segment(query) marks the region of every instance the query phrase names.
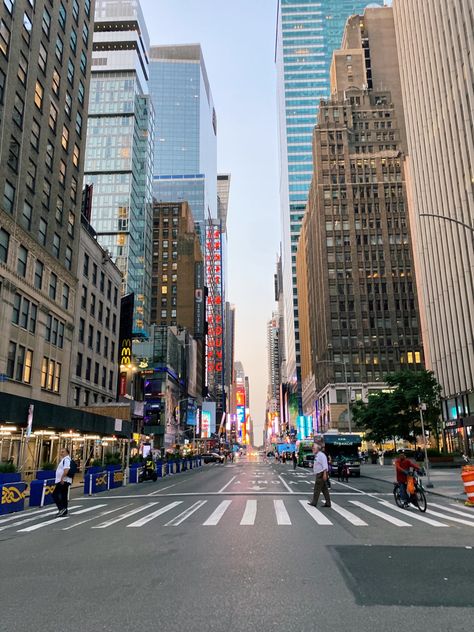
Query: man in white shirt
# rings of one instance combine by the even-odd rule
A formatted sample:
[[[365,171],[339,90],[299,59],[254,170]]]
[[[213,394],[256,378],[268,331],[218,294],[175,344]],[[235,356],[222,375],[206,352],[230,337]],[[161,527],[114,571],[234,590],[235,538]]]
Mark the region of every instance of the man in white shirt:
[[[57,506],[58,510],[56,517],[65,517],[68,512],[68,496],[69,488],[73,480],[68,475],[71,463],[69,452],[68,448],[62,448],[60,451],[60,455],[61,459],[56,470],[55,482],[56,484],[53,493],[53,498]]]
[[[327,483],[328,479],[328,461],[326,455],[323,453],[319,444],[315,443],[314,446],[314,452],[315,456],[314,460],[313,471],[315,475],[315,482],[312,501],[307,504],[316,507],[321,493],[322,491],[325,501],[324,507],[331,508],[331,501]]]

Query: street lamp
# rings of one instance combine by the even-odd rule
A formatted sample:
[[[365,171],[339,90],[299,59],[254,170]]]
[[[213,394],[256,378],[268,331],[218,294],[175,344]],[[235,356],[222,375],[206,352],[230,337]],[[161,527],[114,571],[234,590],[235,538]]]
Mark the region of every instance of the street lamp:
[[[427,409],[426,404],[421,402],[420,398],[418,398],[422,435],[423,435],[424,447],[425,465],[427,476],[427,488],[432,488],[433,486],[430,477],[430,473],[426,442],[426,437],[424,423],[423,411]]]
[[[439,214],[427,213],[421,213],[420,212],[419,217],[427,217],[436,218],[455,223],[469,230],[473,233],[473,238],[474,236],[474,227],[459,220],[443,215]]]
[[[338,364],[343,366],[344,372],[344,379],[346,387],[347,408],[348,418],[349,434],[352,434],[352,425],[350,405],[350,392],[349,385],[347,377],[347,364],[344,360],[340,361],[326,360],[317,360],[315,364],[325,364],[336,365]]]

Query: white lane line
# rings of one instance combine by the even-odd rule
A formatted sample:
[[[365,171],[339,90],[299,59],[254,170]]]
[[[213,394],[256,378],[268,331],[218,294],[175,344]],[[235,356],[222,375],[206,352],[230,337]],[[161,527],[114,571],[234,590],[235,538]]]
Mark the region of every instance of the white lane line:
[[[453,509],[431,502],[430,501],[429,506],[430,507],[435,507],[466,518],[472,518],[474,521],[474,513],[470,511],[467,508],[465,511],[459,508],[457,504],[453,505],[453,506],[458,508],[459,509]]]
[[[274,500],[274,507],[276,515],[277,523],[279,525],[292,525],[291,520],[286,508],[283,500]]]
[[[163,514],[180,505],[183,501],[176,501],[171,503],[144,517],[128,525],[127,524],[127,528],[140,527]]]
[[[165,526],[178,526],[204,505],[208,502],[206,500],[202,500],[195,503],[189,508],[177,516],[167,523],[166,522]]]
[[[47,512],[40,516],[32,516],[28,518],[23,518],[22,520],[18,520],[18,515],[16,516],[17,522],[4,526],[0,527],[0,531],[13,527],[19,526],[40,519],[53,515],[56,515],[58,512],[57,508]]]
[[[461,518],[459,518],[435,511],[428,509],[427,509],[426,513],[454,522],[472,527],[474,528],[474,521]]]
[[[418,513],[417,509],[413,511],[408,510],[393,506],[392,504],[384,500],[380,500],[379,503],[388,508],[392,510],[405,515],[405,516],[409,515],[410,517],[435,527],[448,527],[450,526],[440,522],[426,517]]]
[[[233,502],[230,500],[224,500],[219,505],[209,517],[203,524],[203,526],[214,526],[218,524],[225,512],[231,504]]]
[[[224,491],[237,477],[238,476],[233,476],[228,483],[221,488],[218,492],[219,494],[224,492]]]
[[[280,474],[279,477],[279,478],[283,484],[290,493],[294,493],[294,490],[290,488],[290,487],[286,482]]]
[[[351,500],[349,502],[363,509],[368,512],[381,518],[399,527],[411,527],[412,525],[397,518],[385,513],[378,510],[370,506],[360,502]]]
[[[333,524],[321,511],[314,507],[308,504],[308,501],[300,500],[299,502],[302,506],[316,522],[320,525],[332,526]]]
[[[176,483],[165,487],[163,487],[148,494],[145,495],[147,496],[154,496],[159,494],[165,490],[172,488],[179,484],[180,483]],[[184,481],[179,481],[182,482]]]
[[[368,526],[368,524],[356,515],[335,503],[331,500],[331,506],[334,511],[343,517],[355,526]]]
[[[364,495],[371,496],[371,494],[346,483],[341,482],[332,480],[331,483],[334,484],[338,486],[342,486],[359,493],[359,494]]]
[[[76,522],[69,526],[61,529],[65,531],[75,528],[84,524],[103,517],[104,516],[111,514],[126,508],[127,507],[132,505],[132,502],[114,509],[102,512],[97,516],[80,521]]]
[[[474,511],[472,507],[471,508],[466,506],[463,510],[468,515],[472,515],[474,518]],[[451,504],[453,507],[457,507],[459,510],[460,506],[459,503],[451,503]],[[432,504],[431,502],[430,504]]]
[[[159,503],[153,502],[137,508],[119,516],[113,519],[92,527],[94,529],[101,529],[106,528],[115,524],[120,521],[124,520],[133,515],[140,512],[150,508]]]
[[[241,526],[250,526],[254,525],[256,517],[257,509],[257,500],[247,500],[245,510],[242,519],[240,523]]]
[[[16,512],[15,514],[0,520],[0,530],[3,530],[3,524],[16,520],[18,521],[21,517],[22,520],[26,519],[31,520],[36,519],[36,515],[37,516],[41,517],[42,514],[47,514],[51,512],[53,506],[49,506],[43,509],[24,512],[22,515],[22,512]],[[52,511],[58,512],[57,507]]]
[[[29,532],[34,531],[45,526],[56,523],[61,519],[56,517],[50,520],[45,521],[38,524],[27,527],[23,529],[19,529],[18,532]],[[70,507],[68,511],[74,510],[75,509],[81,506],[81,505],[78,506]]]

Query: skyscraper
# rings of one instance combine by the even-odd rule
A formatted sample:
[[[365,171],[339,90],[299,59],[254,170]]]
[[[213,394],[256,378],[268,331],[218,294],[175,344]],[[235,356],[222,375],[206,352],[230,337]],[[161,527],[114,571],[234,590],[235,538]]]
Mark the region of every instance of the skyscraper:
[[[474,101],[474,17],[472,0],[436,0],[426,3],[409,0],[395,0],[393,3],[407,132],[411,191],[410,202],[411,225],[415,233],[415,250],[427,364],[435,373],[443,388],[443,417],[451,448],[474,450],[474,132],[473,123]]]
[[[217,120],[207,73],[200,44],[175,46],[151,46],[150,51],[150,93],[156,114],[156,131],[154,145],[153,178],[153,195],[156,200],[162,202],[188,201],[200,232],[203,246],[205,231],[204,224],[208,217],[217,220]]]
[[[280,193],[283,240],[283,273],[285,308],[285,340],[287,380],[295,389],[299,378],[300,353],[296,279],[296,253],[301,224],[305,211],[307,198],[312,176],[312,134],[317,118],[320,99],[329,96],[329,72],[333,50],[340,46],[345,22],[350,15],[360,12],[367,2],[363,0],[278,0],[276,54],[280,144]]]
[[[135,293],[134,335],[146,335],[150,321],[152,216],[152,193],[151,186],[152,164],[153,111],[148,93],[148,35],[139,0],[97,0],[95,13],[94,36],[85,172],[85,183],[93,185],[91,224],[96,231],[101,244],[110,254],[123,275],[122,294]]]

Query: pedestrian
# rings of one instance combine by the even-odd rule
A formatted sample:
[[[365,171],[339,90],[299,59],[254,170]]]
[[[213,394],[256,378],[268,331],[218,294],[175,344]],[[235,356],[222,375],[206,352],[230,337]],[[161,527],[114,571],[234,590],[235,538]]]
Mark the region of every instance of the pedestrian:
[[[72,480],[68,475],[71,464],[71,460],[69,450],[63,447],[60,451],[60,455],[61,459],[56,470],[55,481],[55,487],[52,495],[58,509],[57,517],[65,517],[68,513],[68,496],[69,490]]]
[[[293,450],[292,455],[293,470],[296,470],[297,465],[297,461],[296,452],[294,451]]]
[[[314,451],[315,455],[313,469],[315,476],[315,481],[312,501],[307,503],[316,508],[321,492],[322,492],[325,500],[323,507],[331,508],[331,501],[327,483],[328,479],[328,461],[326,455],[323,453],[319,444],[315,443],[314,446]]]

